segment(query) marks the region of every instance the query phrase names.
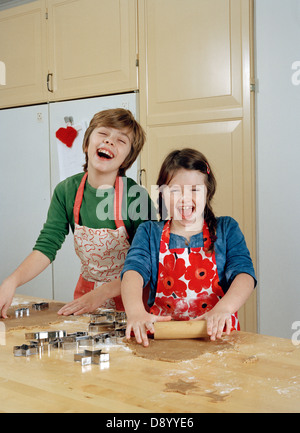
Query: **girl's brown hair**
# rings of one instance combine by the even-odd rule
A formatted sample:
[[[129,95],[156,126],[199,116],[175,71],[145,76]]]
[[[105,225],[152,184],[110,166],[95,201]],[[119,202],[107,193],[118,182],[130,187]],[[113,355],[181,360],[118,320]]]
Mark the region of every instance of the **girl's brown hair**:
[[[206,205],[204,211],[204,218],[208,226],[211,242],[208,252],[212,252],[214,248],[214,244],[216,240],[216,233],[217,221],[213,211],[211,203],[216,190],[216,181],[206,157],[200,152],[194,149],[188,148],[180,150],[176,150],[167,155],[162,165],[158,176],[157,183],[159,187],[168,184],[179,169],[195,170],[199,171],[205,175],[205,182],[207,189]],[[165,215],[166,210],[161,189],[160,188],[158,202],[160,216]]]
[[[136,159],[143,147],[145,140],[145,133],[142,127],[135,119],[130,111],[120,108],[104,110],[95,114],[90,123],[85,133],[82,146],[86,161],[82,168],[86,173],[88,166],[88,149],[90,136],[94,129],[100,127],[107,127],[117,129],[127,129],[133,133],[133,140],[131,144],[131,151],[119,169],[119,175],[124,175],[127,169],[129,169]]]

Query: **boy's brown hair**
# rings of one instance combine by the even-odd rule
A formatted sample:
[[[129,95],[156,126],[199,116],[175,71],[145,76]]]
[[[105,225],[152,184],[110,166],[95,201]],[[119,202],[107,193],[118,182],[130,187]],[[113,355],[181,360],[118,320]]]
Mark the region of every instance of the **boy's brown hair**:
[[[143,147],[145,140],[145,133],[142,127],[135,119],[130,111],[120,108],[110,109],[101,111],[95,114],[90,123],[85,133],[82,146],[86,161],[83,167],[84,171],[87,172],[88,162],[88,154],[87,154],[90,136],[94,129],[100,127],[108,127],[116,129],[127,129],[133,133],[133,140],[131,144],[131,151],[119,169],[119,175],[124,175],[127,169],[129,169],[136,159]]]

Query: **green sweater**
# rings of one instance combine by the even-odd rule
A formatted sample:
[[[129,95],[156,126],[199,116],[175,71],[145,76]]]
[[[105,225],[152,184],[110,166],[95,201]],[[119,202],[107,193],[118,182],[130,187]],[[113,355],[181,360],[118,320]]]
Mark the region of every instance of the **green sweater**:
[[[74,219],[73,210],[76,193],[84,173],[80,173],[66,179],[58,184],[55,189],[53,195],[48,212],[47,219],[33,249],[41,252],[49,258],[51,262],[55,259],[57,251],[60,249],[70,228],[74,233]],[[102,189],[95,189],[86,181],[80,212],[79,224],[85,226],[92,228],[107,228],[116,229],[113,212],[114,194],[114,188]],[[131,179],[124,176],[123,179],[124,185],[122,207],[122,217],[129,236],[129,242],[131,242],[139,224],[150,219],[156,219],[156,216],[153,204],[146,190]]]

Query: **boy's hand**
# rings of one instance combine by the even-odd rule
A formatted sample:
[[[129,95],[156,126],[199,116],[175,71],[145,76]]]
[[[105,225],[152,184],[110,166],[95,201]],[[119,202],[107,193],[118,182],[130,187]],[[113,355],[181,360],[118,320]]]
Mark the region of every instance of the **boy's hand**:
[[[148,313],[146,311],[142,313],[131,318],[127,317],[127,321],[126,336],[127,340],[129,340],[133,331],[137,343],[141,344],[145,347],[149,345],[148,336],[147,337],[148,332],[154,335],[154,322],[159,321],[170,321],[172,316],[159,316]]]
[[[79,315],[92,312],[96,310],[107,298],[103,297],[99,291],[93,290],[87,293],[80,297],[64,305],[58,312],[59,315],[66,315],[64,316],[73,315]]]
[[[91,313],[102,306],[107,299],[113,298],[120,295],[120,278],[115,280],[101,285],[80,297],[64,305],[58,312],[59,315],[79,315],[87,313]]]
[[[5,280],[4,280],[2,284],[0,286],[0,317],[4,318],[8,318],[7,313],[7,311],[11,304],[15,293],[16,287],[16,285],[11,282],[9,278]]]

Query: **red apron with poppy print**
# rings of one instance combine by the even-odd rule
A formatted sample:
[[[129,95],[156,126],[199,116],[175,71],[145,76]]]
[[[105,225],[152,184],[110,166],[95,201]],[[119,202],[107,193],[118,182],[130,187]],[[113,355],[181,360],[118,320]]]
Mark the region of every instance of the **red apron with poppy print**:
[[[162,234],[160,244],[158,276],[157,290],[155,300],[150,312],[157,315],[171,315],[173,320],[191,320],[211,310],[224,295],[224,292],[219,284],[219,280],[215,257],[215,252],[209,254],[208,249],[210,245],[210,237],[207,224],[204,221],[203,230],[204,247],[194,248],[169,249],[170,227],[170,220],[165,223]],[[237,313],[232,314],[232,330],[240,330]]]
[[[79,225],[79,213],[82,202],[85,184],[87,177],[87,172],[82,179],[75,198],[74,209],[73,208],[75,225],[74,234],[74,239],[75,251],[81,261],[81,273],[74,294],[74,299],[78,298],[103,284],[119,278],[122,270],[129,247],[128,236],[121,214],[123,191],[123,182],[121,177],[117,177],[115,184],[114,205],[114,210],[116,229],[96,229]],[[121,295],[108,300],[100,307],[105,308],[112,308],[124,311]]]

